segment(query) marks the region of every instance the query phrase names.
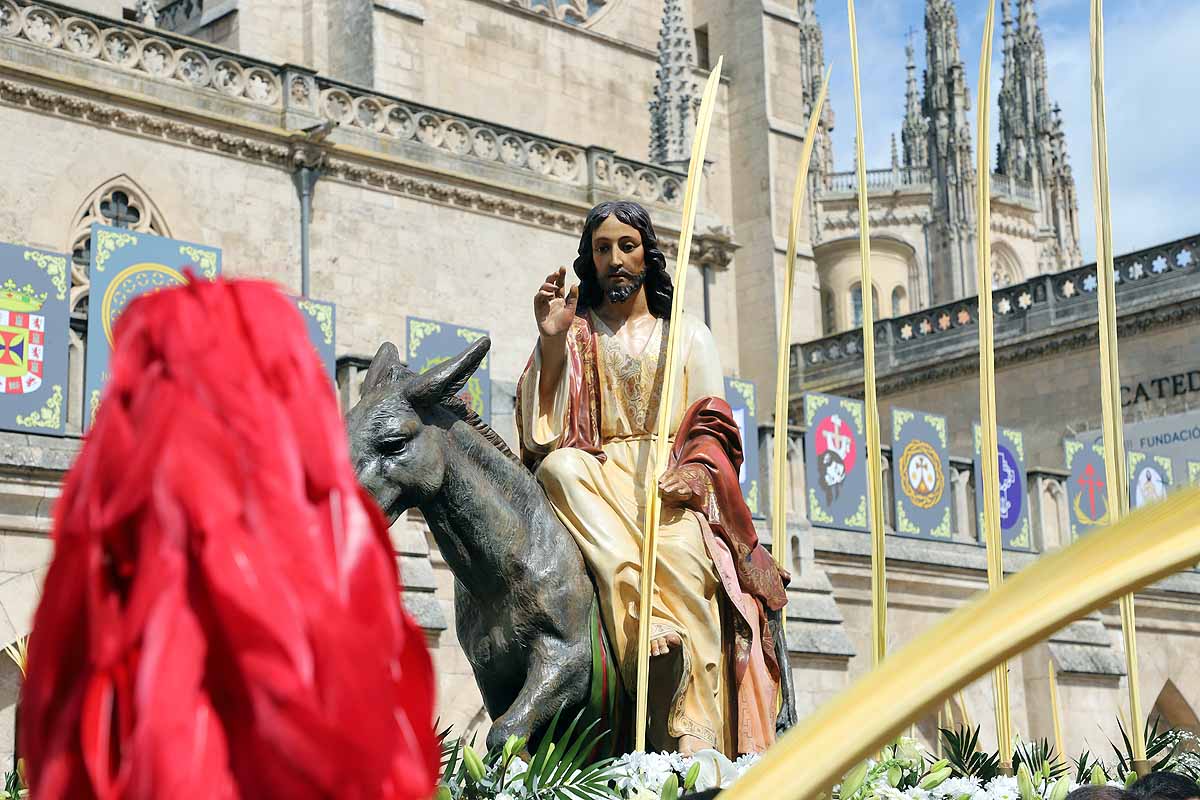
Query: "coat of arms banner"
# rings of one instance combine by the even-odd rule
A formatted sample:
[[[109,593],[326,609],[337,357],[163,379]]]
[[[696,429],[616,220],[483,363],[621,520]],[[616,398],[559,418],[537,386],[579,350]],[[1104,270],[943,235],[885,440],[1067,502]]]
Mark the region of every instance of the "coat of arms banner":
[[[190,269],[197,278],[214,279],[221,273],[221,250],[211,247],[98,224],[93,224],[90,245],[90,291],[88,301],[88,330],[85,388],[84,429],[89,428],[109,376],[109,364],[116,321],[132,301],[143,294],[184,284],[184,271]]]
[[[69,256],[11,244],[0,244],[0,429],[25,433],[60,434],[65,433],[68,372],[69,305]]]
[[[409,316],[407,323],[407,367],[417,373],[421,373],[456,356],[472,343],[488,333],[484,330],[454,325],[449,323]],[[459,394],[460,398],[487,423],[491,424],[490,354],[485,356],[480,365]]]
[[[726,399],[731,408],[741,436],[743,451],[743,462],[739,476],[739,481],[748,506],[753,516],[760,519],[763,515],[760,505],[759,474],[759,448],[756,412],[757,401],[755,384],[750,381],[726,377],[725,382]]]
[[[1000,516],[1003,548],[1031,551],[1033,546],[1027,496],[1025,456],[1022,432],[1000,427],[997,432],[999,456]],[[974,448],[975,490],[978,530],[984,531],[981,456],[982,441],[980,425],[976,423],[973,430]]]
[[[1072,541],[1096,528],[1107,526],[1111,520],[1109,513],[1103,447],[1098,443],[1087,443],[1074,439],[1067,439],[1064,444],[1067,467],[1070,473],[1068,480],[1068,512]]]
[[[809,518],[814,526],[861,531],[869,530],[867,503],[866,462],[864,446],[865,428],[865,410],[863,401],[817,393],[808,393],[804,396],[805,444],[805,469]]]
[[[892,470],[897,534],[944,540],[951,540],[951,499],[947,422],[945,416],[896,408],[892,412]]]
[[[1127,467],[1129,486],[1129,504],[1130,510],[1141,508],[1166,497],[1167,493],[1175,483],[1173,463],[1169,457],[1138,452],[1128,452],[1127,457]]]
[[[323,363],[332,383],[336,386],[336,308],[334,304],[302,297],[292,297],[291,299],[304,319],[310,340]]]

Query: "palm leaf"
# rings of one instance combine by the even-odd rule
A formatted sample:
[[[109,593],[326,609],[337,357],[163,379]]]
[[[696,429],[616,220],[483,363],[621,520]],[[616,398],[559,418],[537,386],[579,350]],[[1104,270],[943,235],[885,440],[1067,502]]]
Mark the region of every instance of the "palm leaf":
[[[1144,729],[1144,740],[1146,744],[1146,759],[1151,762],[1151,771],[1174,771],[1183,741],[1176,731],[1168,729],[1160,732],[1161,717],[1155,717],[1152,721],[1147,719]],[[1119,774],[1123,775],[1134,770],[1135,758],[1132,745],[1122,720],[1118,718],[1118,726],[1122,741],[1122,748],[1109,740],[1116,756]]]
[[[522,782],[530,800],[610,800],[621,797],[610,784],[616,777],[614,766],[615,759],[605,759],[589,765],[586,761],[607,732],[596,732],[598,720],[582,726],[584,712],[577,713],[560,737],[556,737],[562,711],[553,718],[526,772],[514,779],[514,783]]]
[[[1092,771],[1095,766],[1099,766],[1101,770],[1105,773],[1106,777],[1110,777],[1107,770],[1102,761],[1098,758],[1094,758],[1089,751],[1084,750],[1079,757],[1072,760],[1075,768],[1075,782],[1082,785],[1089,783]]]
[[[1013,766],[1014,770],[1019,768],[1021,764],[1025,764],[1032,775],[1037,775],[1042,768],[1043,764],[1050,763],[1050,774],[1045,782],[1052,783],[1068,771],[1068,766],[1061,761],[1053,746],[1048,739],[1043,738],[1039,741],[1019,744],[1014,755]]]
[[[985,783],[999,774],[999,755],[980,752],[978,743],[979,737],[979,729],[977,725],[974,729],[962,726],[955,730],[944,728],[939,729],[943,742],[943,755],[947,760],[955,777],[974,777]]]
[[[27,673],[28,649],[28,635],[17,638],[14,642],[9,644],[4,647],[5,652],[18,667],[24,680]]]

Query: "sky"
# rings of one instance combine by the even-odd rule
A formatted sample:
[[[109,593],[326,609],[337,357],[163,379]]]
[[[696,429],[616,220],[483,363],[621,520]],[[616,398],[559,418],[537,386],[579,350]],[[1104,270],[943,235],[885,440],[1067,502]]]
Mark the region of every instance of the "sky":
[[[1200,160],[1197,155],[1200,132],[1200,0],[1110,0],[1105,5],[1105,46],[1110,178],[1112,198],[1114,249],[1118,255],[1200,232]],[[869,168],[890,166],[890,134],[899,132],[904,111],[906,31],[914,29],[918,80],[924,73],[924,0],[856,0],[863,92],[864,137]],[[1088,263],[1095,255],[1089,85],[1089,0],[1036,0],[1046,47],[1050,100],[1061,105],[1069,155],[1079,193],[1081,249]],[[837,170],[853,169],[854,109],[845,0],[817,0],[816,6],[824,34],[826,62],[833,67],[830,94],[836,116],[834,147]],[[958,0],[960,47],[971,92],[973,121],[978,94],[979,54],[987,0]],[[992,72],[990,149],[994,152],[998,133],[996,101],[1000,85],[1002,61],[1000,12],[997,4]]]

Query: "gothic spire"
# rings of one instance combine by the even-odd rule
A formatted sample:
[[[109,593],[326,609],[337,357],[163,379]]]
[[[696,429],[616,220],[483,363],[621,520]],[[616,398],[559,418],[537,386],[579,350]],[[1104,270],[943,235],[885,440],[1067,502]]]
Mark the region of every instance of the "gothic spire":
[[[1035,0],[1018,0],[1018,26],[1022,32],[1030,31],[1038,27],[1037,14],[1035,6]]]
[[[1001,84],[999,99],[999,123],[1000,135],[997,144],[997,169],[1000,173],[1027,179],[1028,175],[1026,132],[1021,113],[1021,80],[1016,61],[1015,35],[1010,0],[1001,0],[1003,23],[1003,60]]]
[[[914,44],[915,32],[910,30],[906,47],[907,62],[906,67],[907,76],[906,87],[906,111],[901,133],[903,148],[903,162],[906,167],[924,167],[928,165],[928,124],[922,112],[916,70]]]
[[[926,0],[925,21],[926,43],[926,70],[922,112],[927,120],[928,159],[933,190],[930,241],[934,302],[944,302],[972,294],[975,290],[974,244],[976,211],[974,201],[975,174],[970,115],[970,99],[960,52],[957,15],[952,0]]]
[[[817,100],[824,77],[825,63],[823,48],[823,34],[815,11],[815,0],[799,0],[798,8],[800,20],[798,29],[800,45],[799,57],[800,67],[800,86],[806,115],[810,113]],[[827,95],[822,114],[817,143],[815,145],[811,170],[814,175],[832,172],[833,166],[832,144],[830,134],[834,126],[834,116],[830,99]]]
[[[658,52],[658,64],[654,97],[649,104],[651,123],[650,128],[649,161],[657,163],[687,162],[689,156],[700,96],[691,72],[696,63],[692,36],[685,19],[682,0],[664,0]]]
[[[997,170],[1015,179],[1030,184],[1039,213],[1039,272],[1051,272],[1076,266],[1081,260],[1078,242],[1078,213],[1075,184],[1068,160],[1061,125],[1049,96],[1045,45],[1038,21],[1035,0],[1018,0],[1015,26],[1008,13],[1008,4],[1005,0],[1005,47],[1004,72],[999,100],[1000,120]]]

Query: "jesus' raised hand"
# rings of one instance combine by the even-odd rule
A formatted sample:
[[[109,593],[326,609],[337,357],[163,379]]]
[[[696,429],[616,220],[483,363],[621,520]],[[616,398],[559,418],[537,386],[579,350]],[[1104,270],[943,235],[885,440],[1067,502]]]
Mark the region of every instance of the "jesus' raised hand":
[[[565,335],[570,328],[578,304],[579,288],[577,284],[568,291],[564,292],[566,269],[561,267],[557,271],[548,275],[534,298],[535,317],[541,338],[554,339]]]

